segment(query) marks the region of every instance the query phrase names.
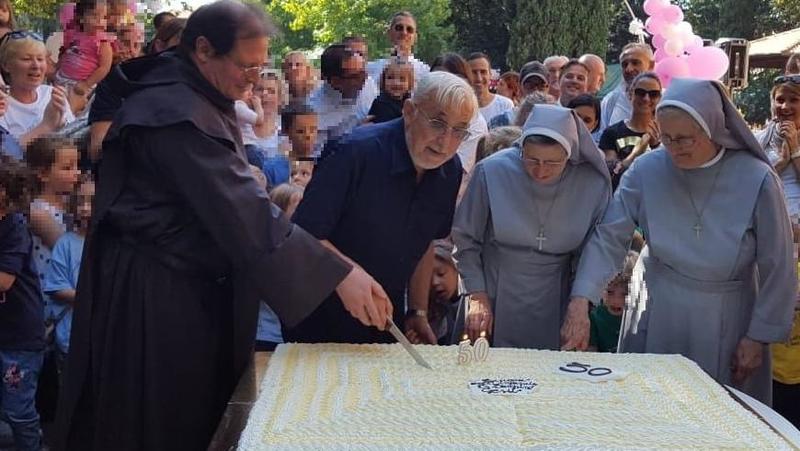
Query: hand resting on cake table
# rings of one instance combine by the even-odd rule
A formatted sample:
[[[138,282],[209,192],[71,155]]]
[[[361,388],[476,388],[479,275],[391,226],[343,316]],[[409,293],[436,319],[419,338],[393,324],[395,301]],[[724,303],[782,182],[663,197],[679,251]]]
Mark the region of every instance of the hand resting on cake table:
[[[566,317],[561,329],[561,334],[562,350],[573,351],[571,350],[586,351],[589,345],[590,332],[589,307],[589,300],[582,297],[573,297],[568,307]]]
[[[481,332],[485,332],[487,335],[491,335],[493,330],[493,315],[487,292],[476,292],[469,296],[468,306],[469,307],[466,326],[466,332],[471,342],[473,342],[481,336]]]

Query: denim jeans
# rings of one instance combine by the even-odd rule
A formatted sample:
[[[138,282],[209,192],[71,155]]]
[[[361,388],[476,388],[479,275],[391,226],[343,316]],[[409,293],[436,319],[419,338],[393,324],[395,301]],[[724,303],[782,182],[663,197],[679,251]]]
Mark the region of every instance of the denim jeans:
[[[41,434],[39,416],[35,406],[35,399],[39,375],[43,360],[43,351],[22,351],[0,350],[0,381],[2,385],[0,389],[0,417],[10,425],[13,432],[15,446],[18,451],[39,451],[41,447]]]

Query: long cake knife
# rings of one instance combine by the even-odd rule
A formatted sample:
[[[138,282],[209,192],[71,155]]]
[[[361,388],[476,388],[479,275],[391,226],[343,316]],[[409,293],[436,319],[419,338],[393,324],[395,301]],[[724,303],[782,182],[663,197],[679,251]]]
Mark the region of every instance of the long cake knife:
[[[431,370],[433,368],[429,365],[408,340],[396,325],[391,318],[388,318],[388,323],[389,327],[388,330],[393,336],[413,358],[417,364]]]

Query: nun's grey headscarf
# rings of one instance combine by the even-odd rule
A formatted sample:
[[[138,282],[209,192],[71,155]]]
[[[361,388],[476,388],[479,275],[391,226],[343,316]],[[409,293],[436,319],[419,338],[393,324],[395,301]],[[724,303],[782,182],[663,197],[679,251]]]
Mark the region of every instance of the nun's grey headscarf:
[[[711,140],[717,144],[729,150],[746,150],[769,165],[769,160],[759,143],[750,130],[746,123],[727,96],[723,87],[719,82],[713,81],[693,79],[673,79],[663,98],[657,107],[657,111],[667,107],[675,107],[689,114],[700,126]]]
[[[522,137],[516,142],[516,146],[521,148],[527,138],[531,136],[546,136],[558,142],[566,150],[570,164],[576,165],[583,163],[588,163],[594,168],[610,183],[610,177],[606,162],[602,153],[594,142],[591,135],[582,120],[573,110],[559,106],[546,104],[548,105],[537,105],[524,124]]]

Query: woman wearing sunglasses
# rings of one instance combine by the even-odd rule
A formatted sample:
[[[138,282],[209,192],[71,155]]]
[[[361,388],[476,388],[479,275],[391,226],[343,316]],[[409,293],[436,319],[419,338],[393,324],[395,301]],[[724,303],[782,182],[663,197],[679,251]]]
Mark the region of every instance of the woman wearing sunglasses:
[[[651,72],[645,72],[640,74],[632,81],[628,93],[633,108],[632,117],[609,126],[603,133],[600,139],[599,147],[605,153],[612,179],[613,187],[615,191],[623,172],[632,164],[635,159],[646,151],[659,145],[659,133],[655,118],[655,110],[661,98],[662,85],[657,75]]]

